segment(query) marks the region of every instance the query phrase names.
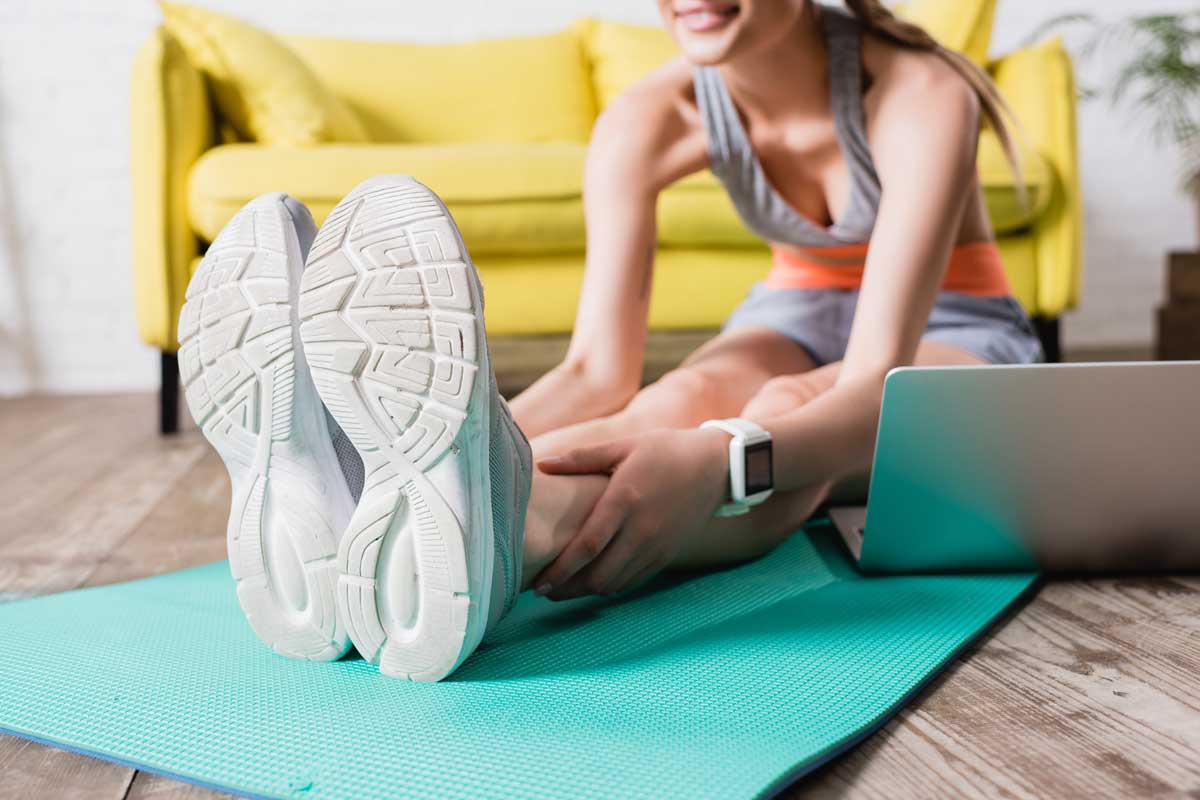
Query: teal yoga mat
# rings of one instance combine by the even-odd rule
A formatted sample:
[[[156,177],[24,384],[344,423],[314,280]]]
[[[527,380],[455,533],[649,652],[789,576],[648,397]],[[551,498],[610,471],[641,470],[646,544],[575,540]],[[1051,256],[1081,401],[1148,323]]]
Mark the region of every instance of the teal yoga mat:
[[[240,613],[224,562],[154,578],[0,605],[0,730],[241,794],[275,797],[359,797],[734,798],[768,794],[844,750],[878,727],[1033,584],[1032,575],[860,577],[826,527],[811,525],[765,559],[723,572],[661,582],[651,589],[613,600],[587,599],[559,605],[526,596],[490,639],[448,682],[416,685],[383,677],[359,659],[326,664],[291,661],[271,653],[256,639]]]

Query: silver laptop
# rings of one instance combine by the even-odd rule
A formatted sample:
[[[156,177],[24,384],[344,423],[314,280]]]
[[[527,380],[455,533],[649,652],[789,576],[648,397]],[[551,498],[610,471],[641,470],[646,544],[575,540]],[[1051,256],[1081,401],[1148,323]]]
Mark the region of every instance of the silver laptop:
[[[863,571],[892,573],[1039,570],[1050,572],[1200,571],[1200,362],[1133,363],[919,368],[895,369],[886,380],[867,506],[830,508],[830,516]]]

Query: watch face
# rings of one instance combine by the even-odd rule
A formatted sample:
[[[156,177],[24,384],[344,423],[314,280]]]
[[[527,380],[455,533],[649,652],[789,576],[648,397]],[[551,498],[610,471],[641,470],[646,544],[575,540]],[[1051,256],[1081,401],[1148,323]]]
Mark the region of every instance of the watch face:
[[[744,448],[745,478],[745,493],[747,497],[773,488],[772,441],[764,441],[748,445]]]

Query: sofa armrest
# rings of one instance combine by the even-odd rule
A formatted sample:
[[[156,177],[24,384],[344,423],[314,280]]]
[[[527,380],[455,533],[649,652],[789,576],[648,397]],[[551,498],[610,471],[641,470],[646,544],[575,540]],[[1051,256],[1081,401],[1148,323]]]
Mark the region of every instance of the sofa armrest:
[[[136,316],[141,337],[148,344],[170,353],[178,349],[177,322],[189,278],[190,264],[198,253],[199,243],[191,231],[186,214],[186,180],[190,168],[202,152],[213,144],[213,114],[204,78],[188,60],[180,44],[162,28],[156,30],[138,52],[133,67],[131,97],[132,254]]]
[[[992,63],[989,68],[1001,92],[1010,104],[1031,146],[1043,155],[1055,173],[1049,204],[1034,224],[1033,233],[1037,267],[1037,292],[1035,314],[1055,318],[1065,310],[1076,306],[1079,298],[1082,251],[1082,198],[1079,178],[1076,112],[1077,94],[1072,64],[1061,40],[1056,37],[1036,45],[1016,51]]]

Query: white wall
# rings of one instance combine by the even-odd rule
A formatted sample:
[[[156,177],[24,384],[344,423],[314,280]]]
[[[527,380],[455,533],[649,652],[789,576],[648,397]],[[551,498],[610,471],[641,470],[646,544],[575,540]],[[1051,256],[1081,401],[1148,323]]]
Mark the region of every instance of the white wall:
[[[156,355],[138,341],[134,326],[129,262],[128,79],[133,53],[156,23],[158,12],[150,2],[89,3],[82,0],[3,0],[0,4],[0,393],[147,389],[156,386]],[[1151,336],[1151,310],[1160,298],[1163,251],[1195,243],[1188,206],[1176,189],[1173,158],[1150,150],[1140,129],[1100,105],[1081,112],[1085,191],[1088,216],[1087,263],[1083,309],[1066,319],[1067,342],[1074,345],[1146,342]],[[584,13],[649,24],[657,20],[653,0],[445,0],[438,2],[364,0],[237,3],[232,0],[196,0],[279,30],[394,39],[435,40],[551,30]],[[1137,0],[1073,0],[1054,4],[1039,0],[1002,0],[995,40],[996,51],[1008,50],[1042,19],[1068,10],[1089,10],[1108,16],[1137,11],[1145,5]],[[1184,0],[1159,0],[1159,8],[1191,6]]]
[[[1156,151],[1146,130],[1126,109],[1113,110],[1106,99],[1084,103],[1079,111],[1081,172],[1085,205],[1085,256],[1081,307],[1064,318],[1065,346],[1145,344],[1153,339],[1153,309],[1162,301],[1166,252],[1173,249],[1195,249],[1198,244],[1194,213],[1185,194],[1179,190],[1179,163],[1174,154]],[[993,53],[1004,53],[1018,46],[1043,20],[1070,12],[1089,12],[1110,20],[1126,15],[1196,9],[1196,0],[1000,0],[993,40]],[[1100,85],[1111,64],[1088,62],[1080,66],[1080,83]]]

